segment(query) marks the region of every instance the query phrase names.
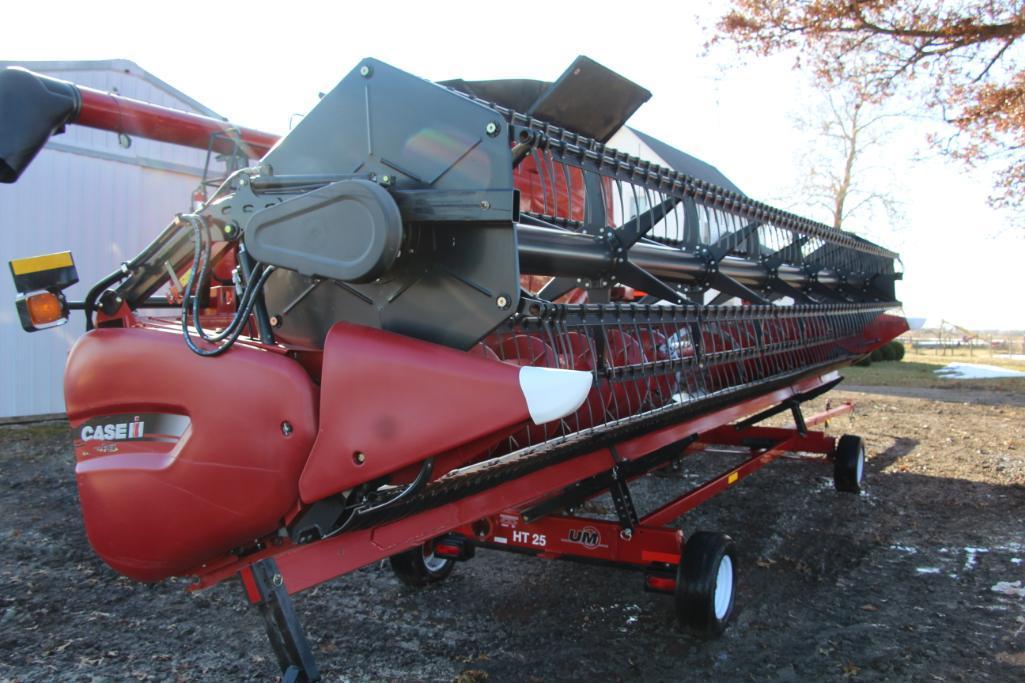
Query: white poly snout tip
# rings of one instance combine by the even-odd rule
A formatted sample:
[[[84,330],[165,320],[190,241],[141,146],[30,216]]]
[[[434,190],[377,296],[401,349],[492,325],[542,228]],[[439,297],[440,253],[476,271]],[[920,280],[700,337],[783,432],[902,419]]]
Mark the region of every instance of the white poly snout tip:
[[[519,381],[532,421],[538,425],[553,421],[571,414],[578,410],[587,397],[592,385],[592,374],[588,372],[528,366],[522,366],[519,373]]]

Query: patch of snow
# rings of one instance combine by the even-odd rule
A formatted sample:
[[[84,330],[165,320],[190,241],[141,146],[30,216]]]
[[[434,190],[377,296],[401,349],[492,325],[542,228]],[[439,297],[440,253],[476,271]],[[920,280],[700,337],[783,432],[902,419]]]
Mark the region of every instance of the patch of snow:
[[[1022,564],[1022,560],[1021,558],[1013,557],[1014,558],[1010,558],[1011,563],[1017,565],[1018,565]]]
[[[918,549],[912,546],[896,545],[890,545],[890,549],[896,550],[910,554],[917,554]]]
[[[916,572],[920,574],[938,574],[942,571],[937,567],[916,567]]]
[[[1002,581],[992,586],[991,590],[1004,595],[1020,597],[1025,597],[1025,587],[1022,587],[1020,579],[1019,581],[1009,582]]]
[[[936,370],[935,374],[947,379],[985,379],[1002,378],[1025,377],[1025,372],[1017,371],[990,365],[963,363],[951,363]]]
[[[965,547],[966,559],[964,566],[965,571],[974,569],[977,563],[977,554],[990,552],[988,548]]]

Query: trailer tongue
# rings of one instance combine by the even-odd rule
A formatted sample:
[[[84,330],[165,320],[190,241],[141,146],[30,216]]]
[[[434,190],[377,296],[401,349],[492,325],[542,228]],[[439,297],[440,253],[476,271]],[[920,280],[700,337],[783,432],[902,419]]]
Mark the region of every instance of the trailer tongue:
[[[186,574],[202,589],[237,575],[261,610],[286,680],[317,680],[317,670],[288,596],[387,556],[401,580],[420,586],[441,580],[479,547],[619,564],[641,571],[646,589],[674,594],[681,622],[706,636],[721,633],[732,616],[735,560],[729,536],[701,531],[685,539],[672,520],[786,452],[820,453],[833,465],[837,490],[860,491],[865,449],[858,437],[835,438],[807,429],[851,406],[805,418],[800,404],[836,386],[841,369],[907,329],[894,293],[896,254],[866,240],[761,204],[731,189],[618,152],[605,144],[650,93],[592,61],[581,57],[556,81],[426,82],[371,58],[360,63],[283,139],[13,70],[0,74],[0,181],[14,182],[50,136],[75,123],[260,159],[227,178],[199,210],[174,217],[148,248],[95,285],[82,302],[68,302],[62,291],[78,280],[70,254],[12,260],[22,321],[28,331],[59,324],[73,309],[84,309],[89,328],[68,359],[64,391],[76,449],[76,474],[90,543],[113,569],[145,582]],[[749,458],[646,514],[635,509],[629,488],[639,478],[709,444],[739,446]],[[615,504],[616,520],[577,517],[568,512],[607,492]],[[793,431],[756,425],[785,409],[795,416]]]

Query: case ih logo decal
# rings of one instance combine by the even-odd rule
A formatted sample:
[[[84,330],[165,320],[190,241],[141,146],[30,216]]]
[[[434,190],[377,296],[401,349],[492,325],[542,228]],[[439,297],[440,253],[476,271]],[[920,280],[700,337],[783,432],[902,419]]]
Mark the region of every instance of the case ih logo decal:
[[[602,541],[600,532],[594,526],[587,526],[580,529],[570,529],[568,533],[568,538],[562,540],[565,542],[580,545],[589,550],[593,550],[602,547],[607,547]]]
[[[145,423],[136,416],[135,421],[127,423],[108,424],[95,426],[87,425],[81,429],[80,435],[81,441],[98,440],[118,440],[143,438],[144,434]]]
[[[148,414],[127,414],[102,416],[91,419],[73,430],[76,445],[92,445],[102,452],[96,442],[139,441],[154,441],[177,442],[191,422],[187,416],[158,413]]]

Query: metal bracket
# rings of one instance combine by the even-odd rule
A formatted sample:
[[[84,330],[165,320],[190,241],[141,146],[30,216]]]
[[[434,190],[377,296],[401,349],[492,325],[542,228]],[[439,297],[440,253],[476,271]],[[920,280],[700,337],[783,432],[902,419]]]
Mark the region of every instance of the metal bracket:
[[[523,511],[521,515],[525,522],[532,523],[548,515],[556,513],[567,508],[574,508],[593,496],[597,495],[612,486],[613,471],[609,470],[574,484],[558,494]],[[641,458],[631,461],[617,461],[618,475],[624,482],[627,478],[650,471],[669,462],[680,455],[686,447],[695,442],[698,437],[694,434],[667,445]],[[618,452],[613,454],[614,459],[618,457]]]
[[[320,674],[311,647],[303,632],[294,608],[294,604],[284,585],[283,579],[273,559],[269,558],[256,563],[250,568],[261,600],[258,605],[270,641],[282,671],[282,683],[313,683],[320,680]]]
[[[623,467],[625,461],[621,459],[614,445],[610,445],[609,450],[616,463],[611,470],[612,477],[609,489],[620,524],[623,528],[624,539],[629,539],[632,535],[633,530],[639,523],[639,518],[628,487],[626,473]]]
[[[797,430],[800,435],[804,436],[808,433],[806,424],[801,409],[801,402],[796,400],[791,400],[789,404],[795,424]]]

